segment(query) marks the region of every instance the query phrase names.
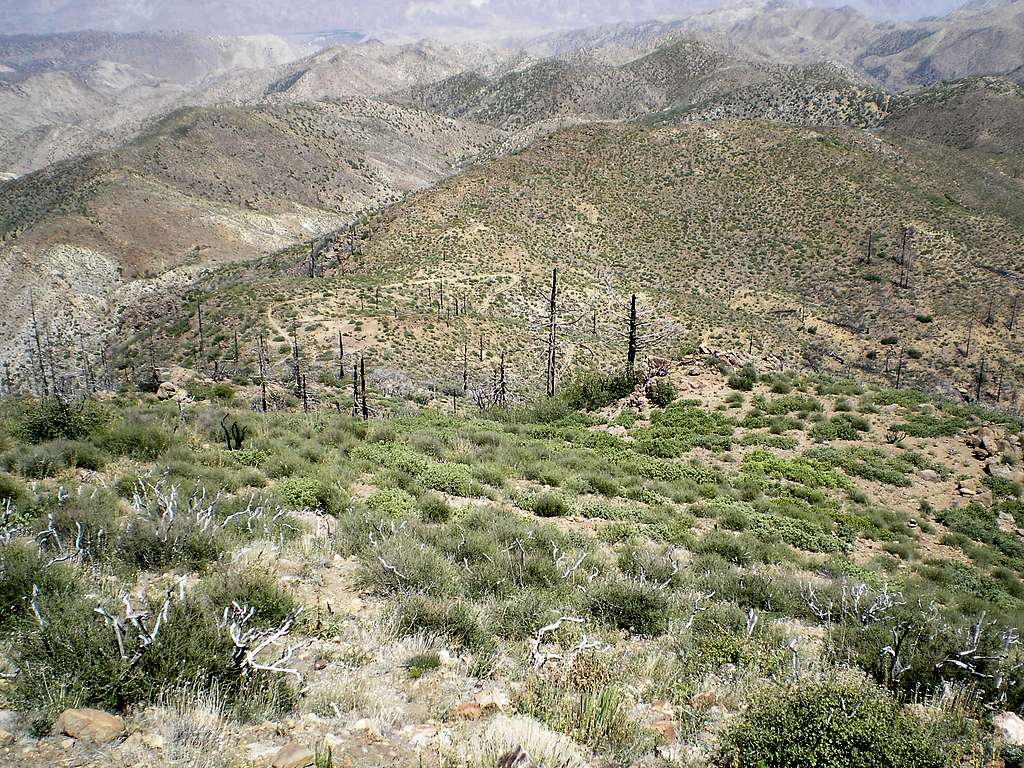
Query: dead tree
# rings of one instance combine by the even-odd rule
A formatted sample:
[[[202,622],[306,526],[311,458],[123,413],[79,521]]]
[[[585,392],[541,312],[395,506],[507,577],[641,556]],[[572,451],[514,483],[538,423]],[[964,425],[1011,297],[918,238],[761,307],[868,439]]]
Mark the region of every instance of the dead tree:
[[[261,410],[264,414],[268,411],[267,400],[267,387],[266,380],[268,363],[264,337],[261,333],[258,338],[258,362],[260,379],[261,399]]]
[[[548,305],[548,333],[546,349],[546,392],[549,397],[554,397],[556,390],[557,343],[558,318],[557,313],[557,267],[552,272],[551,290]]]
[[[197,314],[198,336],[199,366],[201,371],[205,366],[205,346],[202,304],[201,300],[197,300]]]
[[[678,337],[679,329],[675,323],[658,320],[664,313],[651,307],[638,304],[636,295],[632,294],[627,312],[621,320],[625,326],[625,331],[617,331],[626,341],[627,364],[626,371],[630,374],[634,373],[637,358],[641,355],[646,354]]]
[[[358,417],[360,413],[359,371],[359,364],[353,361],[352,388],[353,405],[352,408],[352,415]]]
[[[221,425],[226,441],[227,450],[232,451],[241,449],[245,438],[248,432],[248,427],[244,426],[240,427],[236,419],[229,428],[226,423],[228,417],[226,413],[222,418]]]
[[[36,356],[39,371],[42,394],[46,395],[51,393],[51,387],[47,377],[41,337],[34,301],[34,297],[30,292],[30,313],[35,344]]]
[[[364,358],[360,355],[359,367],[360,381],[361,407],[361,413],[363,421],[367,421],[369,417],[369,409],[367,397],[367,393],[365,371],[365,363]]]
[[[973,337],[974,319],[973,314],[969,322],[968,332],[963,354],[963,358],[968,358],[970,355]]]
[[[1010,315],[1007,324],[1007,329],[1011,332],[1013,332],[1017,317],[1019,305],[1019,295],[1015,295],[1011,306]]]
[[[981,405],[983,396],[983,389],[984,385],[987,380],[986,375],[986,359],[984,355],[981,356],[976,381],[976,385],[975,402]]]
[[[905,350],[901,349],[899,355],[895,377],[895,389],[901,389],[905,356]]]
[[[873,230],[869,230],[867,238],[867,247],[865,256],[863,261],[867,266],[871,264],[874,253],[874,239],[875,235]]]
[[[630,375],[634,372],[637,352],[637,335],[638,329],[636,293],[631,295],[630,307],[628,317],[627,344],[627,371]]]

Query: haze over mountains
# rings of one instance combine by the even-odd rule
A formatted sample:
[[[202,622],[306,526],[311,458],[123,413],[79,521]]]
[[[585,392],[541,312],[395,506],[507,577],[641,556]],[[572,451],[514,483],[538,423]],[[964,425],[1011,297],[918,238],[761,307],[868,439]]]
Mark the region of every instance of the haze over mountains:
[[[214,2],[142,0],[126,6],[95,0],[44,2],[40,0],[11,0],[7,5],[10,32],[44,33],[83,29],[122,31],[176,29],[234,34],[268,33],[293,34],[335,29],[357,30],[376,36],[500,36],[534,34],[541,30],[578,28],[615,22],[639,22],[654,18],[668,18],[725,7],[756,5],[763,8],[775,5],[774,0],[737,1],[733,0],[629,0],[619,3],[608,0],[451,0],[447,2],[425,2],[421,0],[386,0],[376,3],[314,1],[300,4],[277,0],[255,4],[226,0]],[[849,7],[878,19],[909,19],[942,15],[965,4],[965,0],[909,0],[895,4],[886,0],[796,0],[801,7]]]
[[[501,170],[488,162],[523,149],[554,132],[594,122],[624,123],[668,137],[693,125],[759,121],[821,132],[823,142],[838,128],[843,145],[891,160],[915,187],[970,210],[997,229],[1024,221],[1020,193],[1024,1],[970,3],[940,20],[884,21],[844,8],[811,7],[805,3],[757,3],[698,9],[681,18],[604,25],[504,42],[347,43],[270,35],[236,38],[192,34],[91,32],[0,38],[0,171],[14,178],[0,187],[0,273],[13,288],[0,325],[4,339],[0,354],[22,368],[29,364],[30,304],[51,318],[54,335],[109,334],[142,293],[179,292],[215,265],[251,259],[340,230],[469,168]],[[866,223],[849,220],[805,247],[857,248]],[[833,296],[800,294],[784,300],[816,303],[825,315],[850,286]],[[949,235],[972,253],[989,237]],[[582,143],[556,140],[550,147],[571,155]],[[968,305],[942,296],[960,323]],[[727,128],[733,144],[752,134]],[[752,255],[722,242],[740,261]],[[369,227],[367,252],[377,254]],[[893,230],[907,222],[877,222]]]

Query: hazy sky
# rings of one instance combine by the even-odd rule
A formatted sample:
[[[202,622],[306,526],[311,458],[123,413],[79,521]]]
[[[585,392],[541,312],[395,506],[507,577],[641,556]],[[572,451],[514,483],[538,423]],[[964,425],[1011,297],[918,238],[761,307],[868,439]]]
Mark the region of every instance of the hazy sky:
[[[125,31],[156,29],[180,29],[218,33],[299,33],[335,29],[353,29],[379,36],[431,34],[478,32],[501,36],[587,26],[604,23],[675,17],[697,9],[729,4],[738,0],[0,0],[0,32],[42,32],[94,29]],[[872,15],[899,18],[944,14],[965,0],[795,0],[803,4],[850,5]]]

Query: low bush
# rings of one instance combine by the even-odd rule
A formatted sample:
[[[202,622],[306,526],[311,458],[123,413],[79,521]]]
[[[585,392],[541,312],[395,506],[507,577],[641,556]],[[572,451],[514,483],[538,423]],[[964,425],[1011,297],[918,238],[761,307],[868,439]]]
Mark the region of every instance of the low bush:
[[[384,488],[375,491],[365,499],[365,504],[377,513],[384,516],[394,518],[401,518],[412,512],[416,505],[416,499],[406,491],[399,488]]]
[[[569,408],[580,411],[593,411],[606,407],[631,393],[636,385],[636,376],[631,372],[609,374],[597,373],[584,374],[571,381],[563,387],[560,396]]]
[[[18,415],[12,427],[13,434],[27,442],[36,443],[58,440],[76,441],[84,439],[95,429],[103,423],[105,417],[96,404],[88,400],[77,403],[71,403],[58,398],[43,398],[21,401]]]
[[[421,517],[425,522],[438,523],[447,522],[452,516],[452,510],[446,499],[434,493],[423,493],[417,501],[416,505],[420,512]]]
[[[274,487],[275,494],[287,504],[297,508],[314,509],[335,514],[340,506],[340,495],[338,491],[319,478],[308,476],[292,476],[279,481]]]
[[[950,763],[940,747],[929,738],[919,724],[903,712],[899,704],[883,692],[870,686],[856,683],[823,682],[819,683],[799,683],[783,690],[770,690],[761,695],[747,712],[724,734],[715,763],[723,768],[776,768],[780,766],[815,766],[819,768],[942,768]]]
[[[651,636],[663,634],[667,629],[670,616],[668,596],[664,590],[626,578],[601,580],[588,587],[586,601],[588,610],[597,620],[634,634]]]
[[[96,471],[102,469],[106,462],[106,455],[92,444],[87,442],[63,440],[56,440],[50,442],[26,446],[5,452],[0,458],[0,467],[25,477],[36,479],[54,476],[66,469],[78,468]]]
[[[662,377],[655,380],[653,384],[648,387],[647,397],[653,406],[665,408],[675,400],[678,395],[678,389],[670,379]]]

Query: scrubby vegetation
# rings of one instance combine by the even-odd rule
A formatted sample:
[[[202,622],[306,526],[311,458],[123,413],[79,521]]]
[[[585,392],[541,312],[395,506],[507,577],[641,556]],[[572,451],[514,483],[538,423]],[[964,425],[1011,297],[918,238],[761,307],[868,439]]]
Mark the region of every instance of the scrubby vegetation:
[[[316,713],[300,730],[319,745],[329,728],[366,722],[409,763],[404,725],[423,716],[398,703],[386,715],[370,701],[424,701],[456,736],[428,747],[449,766],[477,765],[465,746],[528,722],[520,746],[566,754],[600,754],[613,765],[647,765],[659,751],[722,766],[966,766],[999,748],[991,732],[991,713],[1024,707],[1021,648],[1014,632],[1024,618],[1019,485],[985,472],[965,442],[983,414],[958,412],[955,421],[890,444],[886,432],[946,407],[923,398],[827,381],[720,371],[715,361],[692,360],[709,386],[694,397],[682,396],[677,372],[662,377],[673,394],[640,410],[622,404],[650,386],[591,376],[543,403],[451,416],[411,398],[375,397],[389,418],[366,420],[335,412],[242,413],[212,394],[182,406],[131,393],[72,406],[29,400],[2,403],[4,456],[65,441],[105,457],[88,473],[76,462],[56,462],[43,474],[12,459],[0,479],[0,652],[12,676],[0,694],[43,734],[68,706],[94,706],[135,719],[198,691],[215,692],[223,721],[244,734],[262,719]],[[220,437],[225,413],[252,430],[243,450],[230,450]],[[970,471],[990,479],[975,485],[993,498],[959,494]],[[484,705],[465,700],[480,685],[497,692]],[[1002,449],[1018,450],[1004,418]]]

